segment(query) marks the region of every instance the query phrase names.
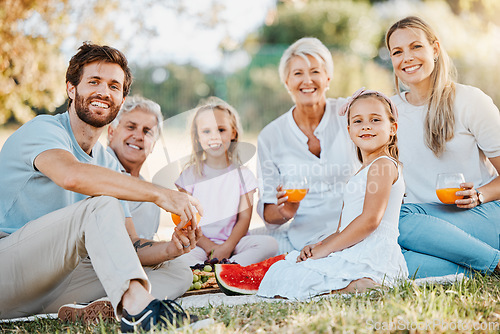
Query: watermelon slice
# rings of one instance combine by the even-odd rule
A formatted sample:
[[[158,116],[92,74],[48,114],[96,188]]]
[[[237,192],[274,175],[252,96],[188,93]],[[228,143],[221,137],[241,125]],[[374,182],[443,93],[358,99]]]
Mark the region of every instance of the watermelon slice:
[[[238,264],[215,264],[215,275],[219,288],[220,286],[221,291],[230,296],[235,295],[247,295],[256,294],[260,284],[265,274],[272,264],[285,258],[286,254],[282,254],[268,259],[261,262],[246,266],[242,266]]]

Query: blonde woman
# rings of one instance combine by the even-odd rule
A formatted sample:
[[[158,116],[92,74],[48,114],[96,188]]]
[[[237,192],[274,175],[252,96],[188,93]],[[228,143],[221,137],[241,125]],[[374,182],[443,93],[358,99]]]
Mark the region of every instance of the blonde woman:
[[[490,98],[477,88],[456,83],[454,67],[436,34],[429,25],[420,18],[411,16],[397,22],[387,31],[386,40],[395,74],[395,83],[399,93],[392,98],[400,113],[398,136],[401,160],[404,166],[404,177],[407,185],[405,203],[401,209],[399,243],[406,250],[405,255],[410,273],[420,277],[464,272],[468,269],[489,273],[499,269],[500,191],[500,130],[500,113]],[[459,172],[464,174],[466,182],[456,194],[464,198],[456,200],[455,205],[444,205],[438,200],[435,190],[436,174],[444,172]]]

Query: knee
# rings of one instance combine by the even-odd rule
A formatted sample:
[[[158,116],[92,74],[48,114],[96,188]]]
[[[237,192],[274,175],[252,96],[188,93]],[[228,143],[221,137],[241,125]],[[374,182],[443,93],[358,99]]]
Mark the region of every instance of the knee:
[[[191,283],[193,278],[193,274],[189,264],[184,257],[181,256],[169,261],[165,262],[163,265],[165,269],[165,273],[170,277],[175,276],[175,279],[181,281],[186,281]]]
[[[400,215],[400,219],[405,217],[408,215],[417,213],[420,214],[425,213],[425,209],[424,211],[421,204],[411,203],[406,203],[408,204],[404,204],[401,206]]]
[[[177,280],[180,287],[180,295],[187,291],[191,285],[193,281],[193,273],[189,265],[184,261],[179,261],[182,262],[175,266],[176,277],[175,279]]]
[[[106,196],[102,195],[104,196],[89,197],[87,200],[97,207],[109,207],[107,206],[116,207],[121,207],[120,201],[116,198],[111,196]]]
[[[189,283],[188,286],[190,285],[193,279],[193,273],[191,269],[187,263],[183,266],[179,266],[178,271],[180,278],[181,281]]]
[[[95,197],[90,197],[86,200],[95,210],[104,212],[108,213],[112,213],[122,215],[124,218],[124,213],[123,208],[119,200],[113,197],[109,196],[99,196]]]
[[[263,236],[262,235],[263,239],[262,241],[265,246],[266,244],[267,256],[265,257],[272,257],[278,255],[279,247],[278,241],[273,237],[271,236]]]
[[[399,226],[400,236],[404,237],[407,234],[411,233],[418,225],[416,222],[421,219],[421,215],[425,215],[427,214],[422,204],[408,203],[410,204],[403,204],[401,207],[399,221]]]

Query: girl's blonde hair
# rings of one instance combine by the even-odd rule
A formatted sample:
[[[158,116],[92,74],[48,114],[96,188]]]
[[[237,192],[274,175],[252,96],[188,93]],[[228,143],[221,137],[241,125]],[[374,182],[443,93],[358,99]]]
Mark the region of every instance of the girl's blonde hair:
[[[445,150],[447,141],[451,140],[454,136],[455,119],[453,111],[453,106],[455,98],[456,69],[444,48],[440,44],[440,51],[435,61],[435,65],[430,77],[431,81],[431,93],[428,102],[427,114],[425,118],[425,143],[438,158]],[[386,33],[386,45],[390,52],[389,39],[394,32],[399,29],[419,29],[424,32],[430,45],[440,41],[433,29],[424,21],[418,17],[413,16],[409,16],[393,24]],[[401,95],[400,86],[400,81],[395,74],[395,84],[398,94]]]
[[[242,134],[242,130],[238,113],[231,105],[219,98],[215,97],[209,97],[198,105],[195,110],[191,123],[190,129],[192,145],[192,152],[190,160],[187,165],[186,168],[190,166],[194,166],[196,175],[203,176],[203,162],[206,158],[205,153],[199,141],[198,133],[197,118],[202,112],[209,111],[219,110],[224,112],[228,115],[232,129],[235,131],[235,138],[231,140],[230,146],[226,154],[230,163],[241,163],[237,149],[237,142]]]
[[[346,110],[347,114],[347,121],[350,126],[350,110],[355,103],[360,100],[369,98],[373,98],[379,101],[383,104],[389,118],[390,123],[392,124],[396,123],[397,119],[397,110],[392,109],[396,107],[389,102],[389,98],[384,96],[379,93],[370,92],[358,96],[353,99],[349,103]],[[393,158],[398,164],[402,164],[399,160],[399,152],[397,135],[396,133],[390,137],[390,138],[384,149],[385,153],[389,156]],[[357,155],[360,162],[363,163],[363,160],[360,148],[357,146]]]

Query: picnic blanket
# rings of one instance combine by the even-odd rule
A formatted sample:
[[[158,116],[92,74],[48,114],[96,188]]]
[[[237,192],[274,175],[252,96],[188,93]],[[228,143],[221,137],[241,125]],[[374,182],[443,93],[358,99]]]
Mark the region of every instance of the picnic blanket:
[[[263,298],[255,295],[248,295],[228,296],[220,292],[215,293],[210,293],[195,295],[190,295],[179,297],[176,301],[184,307],[182,308],[195,308],[211,306],[216,307],[222,305],[229,306],[265,302],[296,302],[292,300]],[[462,273],[436,277],[431,277],[416,279],[412,282],[418,286],[420,286],[427,284],[450,284],[468,279],[469,278]],[[0,320],[0,323],[9,322],[18,322],[35,321],[39,319],[57,319],[57,313],[50,313],[48,314],[40,314],[27,317]],[[312,300],[317,300],[325,298],[349,298],[353,296],[353,294],[342,294],[338,295],[332,294],[312,298]]]
[[[228,306],[264,302],[295,302],[294,300],[265,298],[254,295],[249,295],[227,296],[221,292],[208,294],[195,295],[180,297],[176,301],[184,307],[182,308],[192,308],[212,306],[214,307],[224,305]],[[431,277],[416,279],[411,281],[418,286],[421,286],[427,284],[450,284],[469,279],[462,273],[458,274],[455,274],[437,277]],[[317,300],[325,298],[349,298],[355,295],[353,294],[332,294],[330,295],[325,295],[312,298],[312,300]]]

